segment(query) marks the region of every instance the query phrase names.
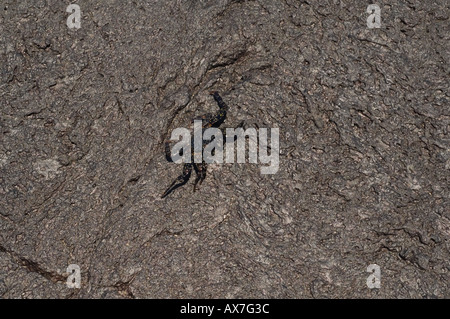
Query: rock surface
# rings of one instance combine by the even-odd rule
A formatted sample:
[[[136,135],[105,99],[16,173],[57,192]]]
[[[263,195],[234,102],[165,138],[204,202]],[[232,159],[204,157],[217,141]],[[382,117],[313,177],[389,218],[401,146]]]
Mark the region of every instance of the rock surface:
[[[153,1],[77,1],[81,11],[81,29],[68,28],[66,5],[60,1],[4,1],[0,7],[0,298],[439,298],[450,297],[449,126],[449,10],[447,1],[391,1],[381,4],[381,28],[367,28],[367,4],[357,0]],[[213,164],[198,192],[192,193],[192,181],[162,200],[160,194],[181,172],[181,165],[165,162],[163,142],[174,128],[188,126],[194,116],[218,109],[208,92],[218,90],[231,109],[223,126],[234,126],[243,120],[258,127],[280,128],[280,168],[275,175],[261,175],[260,164]],[[66,287],[66,268],[73,263],[81,268],[81,289]],[[370,290],[366,283],[369,264],[380,265],[382,287]]]

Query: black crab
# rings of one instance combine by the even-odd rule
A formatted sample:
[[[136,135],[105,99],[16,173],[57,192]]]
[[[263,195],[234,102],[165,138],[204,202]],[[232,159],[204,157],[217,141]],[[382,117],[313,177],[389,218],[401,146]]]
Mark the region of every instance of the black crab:
[[[193,168],[196,174],[196,178],[194,182],[194,193],[197,189],[197,184],[201,185],[206,176],[207,168],[207,164],[203,159],[201,163],[194,163],[194,142],[192,137],[191,142],[191,163],[184,163],[182,174],[177,177],[162,195],[161,198],[163,198],[179,187],[187,183],[190,178]],[[214,91],[209,93],[213,96],[219,107],[219,111],[215,114],[211,114],[209,113],[195,118],[194,120],[202,120],[202,129],[203,131],[208,128],[214,127],[218,128],[224,121],[227,115],[228,107],[222,99],[218,92]],[[169,162],[173,162],[172,159],[170,146],[170,142],[168,139],[165,143],[165,152],[166,158]],[[206,144],[204,140],[202,147],[204,149]]]

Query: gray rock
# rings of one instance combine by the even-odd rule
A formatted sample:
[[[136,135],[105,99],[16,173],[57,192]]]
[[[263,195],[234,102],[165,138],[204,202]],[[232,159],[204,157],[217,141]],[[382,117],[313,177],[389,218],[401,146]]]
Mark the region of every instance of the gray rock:
[[[132,3],[88,1],[81,2],[81,29],[68,29],[66,5],[58,1],[4,1],[0,8],[0,239],[0,298],[417,298],[450,296],[449,266],[450,253],[449,174],[448,8],[446,1],[391,1],[381,7],[381,28],[368,29],[366,5],[358,1],[269,1],[136,1]],[[210,164],[205,183],[193,194],[191,181],[162,200],[159,196],[181,171],[181,165],[165,162],[163,142],[174,128],[189,126],[193,117],[218,109],[208,92],[217,89],[231,109],[223,126],[232,127],[243,121],[257,127],[280,128],[280,168],[275,175],[260,175],[260,164]],[[81,289],[66,287],[67,268],[72,263],[81,268]],[[369,264],[380,265],[381,289],[369,289],[366,284]]]

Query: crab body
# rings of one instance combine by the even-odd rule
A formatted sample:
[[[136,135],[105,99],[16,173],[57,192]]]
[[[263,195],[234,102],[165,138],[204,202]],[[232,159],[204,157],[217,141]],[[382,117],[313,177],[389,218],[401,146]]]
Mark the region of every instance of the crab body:
[[[162,195],[161,198],[164,198],[177,188],[187,183],[191,175],[193,169],[196,174],[196,178],[194,182],[194,192],[196,191],[197,185],[201,185],[206,176],[207,168],[207,164],[203,161],[200,163],[194,163],[194,137],[191,140],[191,163],[184,163],[182,172],[172,183]],[[206,114],[196,118],[193,120],[202,120],[202,134],[207,128],[218,127],[222,124],[226,117],[228,109],[228,107],[217,92],[209,93],[213,96],[219,107],[217,114]],[[165,141],[165,151],[166,159],[170,162],[172,162],[171,156],[170,141]],[[202,145],[202,151],[210,141],[203,140]]]

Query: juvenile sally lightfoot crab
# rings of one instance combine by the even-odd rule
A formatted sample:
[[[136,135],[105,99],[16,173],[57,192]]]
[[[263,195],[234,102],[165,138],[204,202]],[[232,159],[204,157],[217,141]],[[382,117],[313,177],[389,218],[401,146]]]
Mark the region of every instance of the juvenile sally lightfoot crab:
[[[196,178],[194,182],[194,192],[196,191],[197,185],[202,183],[206,176],[207,164],[204,160],[202,163],[194,163],[194,141],[192,137],[191,142],[191,163],[184,163],[182,174],[177,177],[162,195],[161,198],[165,197],[177,188],[187,183],[190,178],[193,168],[196,174]],[[202,120],[202,130],[212,127],[219,127],[225,119],[227,114],[228,108],[217,91],[211,92],[209,93],[213,96],[219,107],[219,111],[215,114],[206,114],[196,118],[193,120]],[[165,152],[166,158],[170,163],[172,160],[170,145],[170,141],[165,141]],[[203,148],[206,146],[203,143]]]

